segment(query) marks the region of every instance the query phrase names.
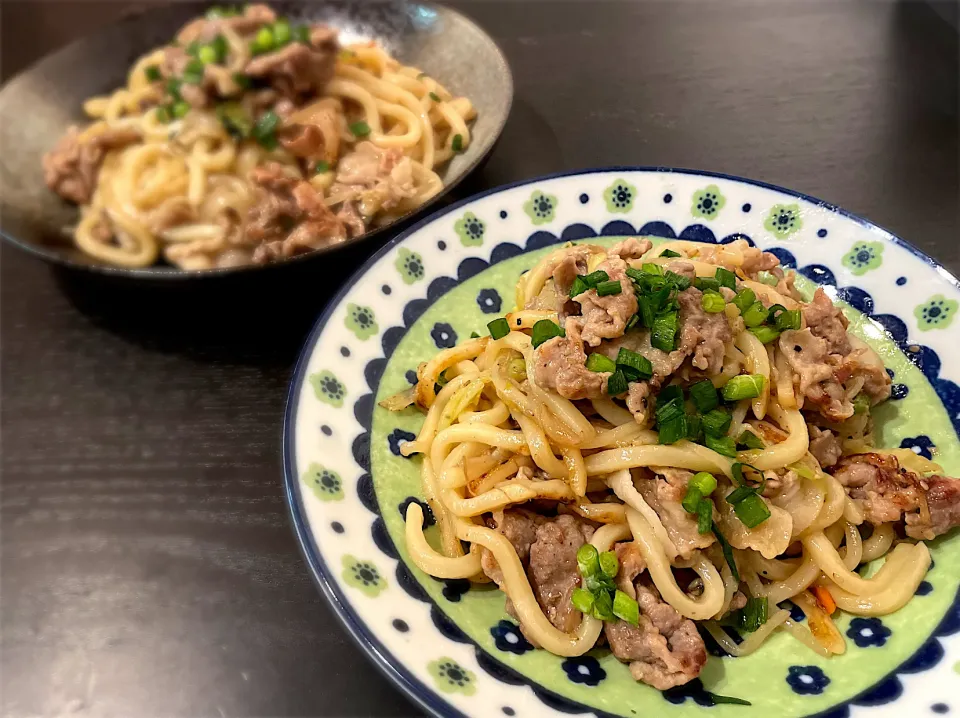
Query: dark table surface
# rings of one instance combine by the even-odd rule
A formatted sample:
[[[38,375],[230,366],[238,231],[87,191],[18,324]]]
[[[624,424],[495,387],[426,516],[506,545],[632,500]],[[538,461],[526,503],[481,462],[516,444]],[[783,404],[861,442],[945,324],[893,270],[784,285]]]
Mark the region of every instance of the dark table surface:
[[[418,712],[364,659],[313,586],[291,532],[281,491],[280,425],[290,371],[311,322],[357,255],[280,280],[160,292],[111,286],[62,273],[4,246],[0,263],[0,323],[2,434],[2,708],[4,716],[215,716],[412,715]],[[825,198],[890,229],[960,272],[958,197],[958,37],[922,3],[867,0],[784,2],[651,1],[641,2],[472,2],[462,7],[497,38],[514,69],[517,98],[504,137],[487,165],[457,196],[506,182],[563,169],[618,164],[663,165],[700,168],[757,178]],[[2,72],[8,78],[43,54],[137,6],[127,2],[3,2]]]

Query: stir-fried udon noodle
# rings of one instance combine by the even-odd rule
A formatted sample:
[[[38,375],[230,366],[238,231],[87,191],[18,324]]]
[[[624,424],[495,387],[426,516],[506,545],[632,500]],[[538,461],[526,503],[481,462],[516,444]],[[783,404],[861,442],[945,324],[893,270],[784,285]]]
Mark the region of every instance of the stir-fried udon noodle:
[[[80,206],[80,220],[71,233],[82,252],[114,265],[141,268],[163,259],[186,270],[270,262],[343,241],[403,215],[435,196],[444,186],[437,170],[470,145],[474,108],[467,98],[457,97],[416,67],[404,66],[371,41],[340,48],[335,31],[323,25],[298,24],[279,17],[266,5],[247,5],[244,10],[217,7],[183,27],[171,44],[149,53],[132,65],[125,87],[85,102],[84,111],[94,121],[83,129],[73,128],[43,160],[46,184],[65,199]]]
[[[872,408],[890,396],[890,380],[876,352],[847,331],[847,320],[821,288],[807,303],[774,257],[739,241],[723,246],[670,241],[653,249],[649,240],[630,238],[608,248],[589,245],[565,246],[548,255],[518,279],[515,311],[489,324],[489,333],[444,350],[419,367],[416,386],[382,403],[394,411],[414,403],[427,412],[418,437],[402,446],[404,455],[420,454],[423,494],[440,530],[438,547],[425,539],[423,507],[411,503],[406,514],[406,546],[412,561],[430,576],[496,582],[530,643],[562,656],[578,656],[604,641],[637,679],[662,690],[689,682],[706,663],[705,635],[734,657],[754,652],[774,631],[786,631],[822,656],[844,653],[845,643],[831,616],[838,610],[865,616],[886,615],[908,603],[931,563],[925,542],[960,522],[960,481],[943,477],[941,467],[907,450],[874,448]],[[879,570],[867,579],[856,568],[885,557]],[[791,620],[790,602],[805,613],[806,622]]]

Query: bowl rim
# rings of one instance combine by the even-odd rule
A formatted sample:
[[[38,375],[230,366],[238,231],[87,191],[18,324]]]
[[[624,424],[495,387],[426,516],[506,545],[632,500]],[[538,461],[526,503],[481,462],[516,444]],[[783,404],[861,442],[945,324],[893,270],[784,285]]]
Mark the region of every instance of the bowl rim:
[[[504,191],[553,179],[602,173],[632,172],[649,173],[672,173],[735,181],[771,190],[809,202],[884,235],[888,240],[910,252],[936,271],[959,290],[960,280],[933,258],[889,230],[843,208],[810,195],[769,183],[720,172],[659,166],[616,165],[556,172],[497,186],[463,199],[435,212],[397,235],[364,261],[343,284],[328,302],[306,337],[291,376],[284,412],[282,435],[283,494],[288,506],[293,532],[310,574],[350,637],[380,672],[385,676],[409,699],[434,716],[460,716],[464,714],[408,671],[400,660],[389,651],[356,612],[339,588],[333,571],[324,560],[305,516],[300,484],[297,477],[295,444],[297,409],[300,394],[306,381],[306,369],[318,341],[331,317],[353,286],[384,256],[421,229],[475,201]]]
[[[333,255],[348,247],[359,247],[375,241],[410,219],[434,207],[480,166],[489,156],[500,139],[511,112],[515,94],[515,84],[511,68],[503,49],[493,36],[468,14],[452,7],[427,0],[401,0],[403,6],[420,6],[450,14],[486,39],[494,51],[496,65],[505,77],[506,106],[499,122],[489,135],[487,143],[469,165],[449,182],[445,180],[441,191],[435,196],[385,225],[370,229],[357,237],[263,265],[250,264],[233,267],[186,270],[153,264],[147,267],[131,268],[76,261],[55,250],[24,241],[14,234],[0,227],[0,239],[32,256],[59,267],[108,277],[166,282],[243,275],[307,262],[324,256]],[[139,20],[144,16],[167,11],[166,5],[123,15],[44,55],[7,80],[0,88],[0,100],[6,90],[42,64],[70,51],[77,46],[121,23]]]

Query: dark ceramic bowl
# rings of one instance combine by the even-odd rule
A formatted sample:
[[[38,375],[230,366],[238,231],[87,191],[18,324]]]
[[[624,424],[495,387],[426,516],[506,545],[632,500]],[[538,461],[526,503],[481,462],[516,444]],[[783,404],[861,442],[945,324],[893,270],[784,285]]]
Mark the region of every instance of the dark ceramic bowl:
[[[77,210],[45,187],[41,165],[42,155],[52,147],[71,124],[86,123],[81,107],[84,100],[124,85],[129,67],[146,51],[168,42],[185,22],[205,12],[206,4],[178,3],[121,20],[46,57],[7,83],[0,92],[0,235],[9,242],[41,258],[63,266],[125,277],[164,279],[200,277],[251,272],[275,265],[189,271],[163,264],[134,270],[110,266],[79,252],[66,228],[76,222]],[[504,55],[490,37],[471,20],[447,7],[415,2],[316,2],[300,1],[270,3],[281,14],[300,19],[323,22],[340,30],[342,43],[373,39],[403,63],[420,67],[456,94],[470,98],[477,110],[471,145],[441,170],[445,190],[410,215],[419,213],[440,199],[481,163],[494,145],[506,121],[513,98],[513,80]],[[404,217],[395,222],[375,229],[358,238],[277,263],[286,265],[340,252],[346,246],[375,241]]]

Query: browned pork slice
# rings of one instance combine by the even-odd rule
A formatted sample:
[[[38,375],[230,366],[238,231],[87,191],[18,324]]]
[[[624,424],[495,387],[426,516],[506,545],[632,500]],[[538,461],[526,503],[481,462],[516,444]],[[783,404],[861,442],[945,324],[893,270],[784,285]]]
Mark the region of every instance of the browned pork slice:
[[[695,258],[699,261],[722,266],[733,271],[741,269],[745,275],[751,278],[756,278],[756,274],[761,271],[771,271],[778,267],[780,263],[778,258],[774,255],[751,246],[745,240],[739,239],[728,244],[716,245],[705,244],[697,247],[697,253]],[[740,254],[743,258],[743,263],[738,267],[734,262],[735,254]]]
[[[572,400],[598,398],[604,393],[609,372],[592,372],[585,367],[586,356],[580,335],[580,321],[576,318],[569,318],[566,323],[566,336],[553,338],[539,346],[534,352],[534,375],[536,383],[539,387],[556,391],[559,395]]]
[[[524,566],[528,562],[531,546],[536,539],[537,528],[546,520],[543,516],[523,509],[511,509],[504,511],[502,520],[499,525],[490,517],[486,522],[488,526],[499,531],[510,541]],[[481,550],[481,565],[486,575],[502,587],[503,579],[502,573],[492,553],[486,549]]]
[[[204,42],[209,42],[222,32],[225,27],[241,35],[249,35],[265,25],[272,23],[277,19],[275,13],[266,4],[251,4],[246,6],[242,14],[237,16],[217,18],[209,18],[204,17],[191,21],[180,30],[177,36],[177,44],[185,46],[195,41]]]
[[[583,246],[577,246],[566,252],[556,265],[552,273],[556,292],[563,297],[568,296],[571,287],[576,277],[587,274],[589,257],[592,253],[589,247]]]
[[[803,308],[802,312],[807,326],[815,336],[819,337],[827,343],[827,353],[845,355],[850,354],[851,348],[847,333],[848,321],[839,308],[833,304],[822,288],[818,288],[811,302]]]
[[[693,474],[687,470],[657,467],[656,472],[660,477],[655,476],[650,472],[642,469],[633,471],[634,484],[646,502],[658,515],[670,540],[676,548],[681,558],[686,559],[690,558],[694,551],[708,547],[716,541],[712,533],[700,534],[697,528],[697,520],[695,515],[689,513],[681,506],[681,502],[686,493],[687,483]]]
[[[832,431],[819,428],[815,426],[809,426],[810,441],[809,450],[817,460],[821,466],[825,468],[835,465],[840,459],[842,452],[842,448],[838,439]]]
[[[626,400],[626,404],[628,409],[633,415],[636,421],[641,424],[645,423],[649,406],[649,398],[651,394],[651,388],[649,383],[645,381],[630,382]]]
[[[329,192],[332,197],[345,193],[359,195],[360,213],[370,217],[377,209],[391,210],[416,193],[412,163],[400,150],[379,148],[371,142],[360,142],[351,153],[343,156],[338,163],[335,181]]]
[[[696,277],[696,271],[695,267],[691,262],[680,260],[675,260],[666,264],[665,269],[689,280],[692,282]]]
[[[635,579],[647,568],[641,552],[637,545],[634,541],[617,543],[614,548],[619,564],[619,569],[616,579],[618,588],[632,598],[636,599],[636,589],[634,585]]]
[[[68,201],[78,204],[85,204],[89,202],[94,192],[100,167],[107,152],[125,147],[140,140],[142,136],[134,129],[117,129],[109,130],[81,142],[77,128],[71,127],[54,148],[43,156],[42,161],[45,182],[49,188]]]
[[[610,281],[619,281],[621,286],[620,293],[600,297],[596,289],[591,289],[576,296],[574,300],[581,305],[582,323],[582,340],[592,347],[599,346],[604,339],[613,339],[623,335],[627,322],[637,312],[638,306],[632,283],[626,273],[626,263],[617,256],[611,255],[598,266],[596,270],[606,272]]]
[[[907,535],[920,539],[929,539],[947,532],[960,523],[960,480],[941,476],[921,477],[901,467],[895,456],[875,453],[856,455],[842,459],[832,474],[844,487],[847,493],[864,512],[865,519],[875,525],[905,519]]]
[[[693,621],[683,617],[672,607],[663,601],[655,586],[645,578],[634,583],[640,614],[637,627],[622,620],[605,623],[604,631],[612,652],[619,660],[628,662],[633,677],[659,690],[664,690],[688,683],[699,674],[707,659],[706,649]]]
[[[790,330],[783,332],[779,340],[779,346],[791,368],[799,378],[799,390],[808,402],[813,404],[824,416],[833,421],[842,421],[853,415],[854,409],[851,399],[835,374],[839,357],[829,355],[827,341],[813,334],[811,328],[800,330]]]
[[[614,244],[610,251],[610,255],[616,255],[625,261],[635,259],[639,259],[651,249],[653,243],[649,240],[635,237],[630,237],[618,243]]]
[[[339,49],[336,32],[330,28],[315,26],[311,31],[309,45],[297,42],[293,42],[275,51],[255,57],[248,62],[243,71],[246,75],[268,81],[277,92],[286,97],[291,98],[320,92],[333,76],[337,56]]]
[[[719,373],[723,365],[725,343],[732,340],[732,333],[728,322],[724,313],[711,314],[704,311],[701,304],[702,292],[693,286],[679,293],[678,300],[680,307],[680,348],[692,346],[694,351],[692,361],[693,366],[711,376]]]
[[[273,164],[256,168],[251,174],[251,179],[259,188],[257,202],[248,210],[247,225],[247,235],[250,240],[261,243],[254,252],[253,262],[262,263],[276,258],[293,256],[345,239],[346,230],[342,222],[334,215],[314,188],[308,182],[288,176],[280,165]]]

